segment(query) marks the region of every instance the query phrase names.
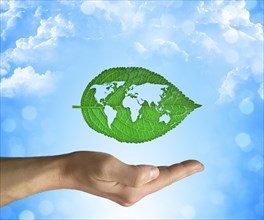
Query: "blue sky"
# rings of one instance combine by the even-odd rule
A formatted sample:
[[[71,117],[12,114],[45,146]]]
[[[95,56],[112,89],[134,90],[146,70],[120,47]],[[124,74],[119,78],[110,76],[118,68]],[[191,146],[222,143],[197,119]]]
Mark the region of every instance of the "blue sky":
[[[250,0],[245,1],[73,1],[10,1],[2,0],[1,6],[1,156],[28,156],[60,154],[80,150],[107,151],[126,163],[143,164],[167,165],[188,159],[197,159],[205,164],[206,170],[147,197],[132,207],[125,208],[107,200],[77,191],[61,190],[38,194],[11,204],[1,209],[1,219],[89,219],[93,218],[148,219],[262,219],[264,203],[263,182],[263,7],[263,1]],[[160,74],[175,85],[190,98],[203,106],[193,112],[177,127],[165,135],[150,142],[139,144],[125,144],[97,133],[86,125],[80,110],[71,108],[72,105],[78,105],[83,91],[88,83],[98,74],[105,69],[120,66],[133,66],[144,67]]]

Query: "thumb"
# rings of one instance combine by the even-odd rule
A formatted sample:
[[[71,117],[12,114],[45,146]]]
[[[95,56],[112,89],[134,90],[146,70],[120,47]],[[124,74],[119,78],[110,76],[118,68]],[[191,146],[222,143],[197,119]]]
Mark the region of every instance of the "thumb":
[[[138,187],[143,185],[155,179],[159,176],[159,170],[157,167],[149,165],[129,165],[122,163],[118,170],[119,170],[116,174],[116,181],[117,181],[122,184],[125,185],[133,187]]]

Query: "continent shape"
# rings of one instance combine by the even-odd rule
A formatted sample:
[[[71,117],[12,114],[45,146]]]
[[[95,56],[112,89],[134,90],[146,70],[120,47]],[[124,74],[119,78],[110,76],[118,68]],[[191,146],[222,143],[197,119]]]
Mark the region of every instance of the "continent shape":
[[[107,96],[113,92],[115,87],[117,88],[124,85],[125,81],[115,81],[111,83],[99,84],[93,85],[91,88],[93,89],[94,88],[96,89],[95,98],[99,104],[100,103],[103,104],[102,101],[104,101]]]
[[[94,85],[90,88],[94,88],[96,89],[95,96],[96,101],[104,106],[104,112],[107,117],[108,121],[108,125],[110,129],[111,127],[111,125],[116,116],[117,113],[116,110],[109,105],[107,103],[105,100],[108,95],[115,91],[115,89],[118,89],[119,87],[124,85],[125,81],[115,81],[111,83],[99,84]]]
[[[147,101],[149,105],[153,102],[156,107],[161,100],[162,95],[168,86],[166,85],[146,83],[141,85],[132,85],[126,89],[125,97],[122,101],[123,108],[129,108],[131,113],[131,119],[133,123],[140,117],[139,113],[143,103]],[[109,128],[110,128],[117,114],[117,111],[109,105],[105,99],[109,95],[121,86],[123,86],[125,82],[123,81],[115,81],[111,83],[99,84],[94,85],[90,88],[96,88],[95,97],[96,101],[104,106],[104,112],[107,117],[108,123]],[[159,122],[163,122],[167,123],[171,120],[167,113],[160,116]]]
[[[169,86],[165,85],[147,83],[144,83],[146,84],[138,85],[133,85],[129,88],[128,89],[126,96],[123,101],[123,106],[126,107],[130,108],[132,121],[135,122],[139,116],[139,112],[141,107],[145,100],[146,101],[150,104],[153,102],[157,107],[159,101],[161,101],[161,96],[166,88]]]

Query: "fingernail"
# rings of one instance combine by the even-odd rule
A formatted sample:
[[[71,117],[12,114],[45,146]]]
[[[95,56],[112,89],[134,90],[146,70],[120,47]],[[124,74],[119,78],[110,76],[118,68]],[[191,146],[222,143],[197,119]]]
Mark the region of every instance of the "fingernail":
[[[194,169],[196,172],[203,171],[205,167],[204,166],[201,162],[199,165],[197,165]]]
[[[150,174],[150,180],[148,181],[152,181],[151,180],[156,178],[159,174],[159,169],[155,167],[153,167],[152,169],[151,167]]]

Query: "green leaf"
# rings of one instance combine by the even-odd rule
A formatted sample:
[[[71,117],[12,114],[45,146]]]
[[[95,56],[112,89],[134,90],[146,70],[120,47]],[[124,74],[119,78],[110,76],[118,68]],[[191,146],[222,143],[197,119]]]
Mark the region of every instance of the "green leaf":
[[[163,77],[146,69],[137,67],[121,68],[112,68],[104,71],[92,80],[87,86],[82,97],[80,106],[72,106],[75,108],[81,108],[83,116],[88,125],[96,131],[113,138],[121,142],[136,143],[140,143],[152,140],[163,135],[170,130],[174,128],[191,112],[196,108],[202,106],[195,103],[184,95],[181,91]]]

